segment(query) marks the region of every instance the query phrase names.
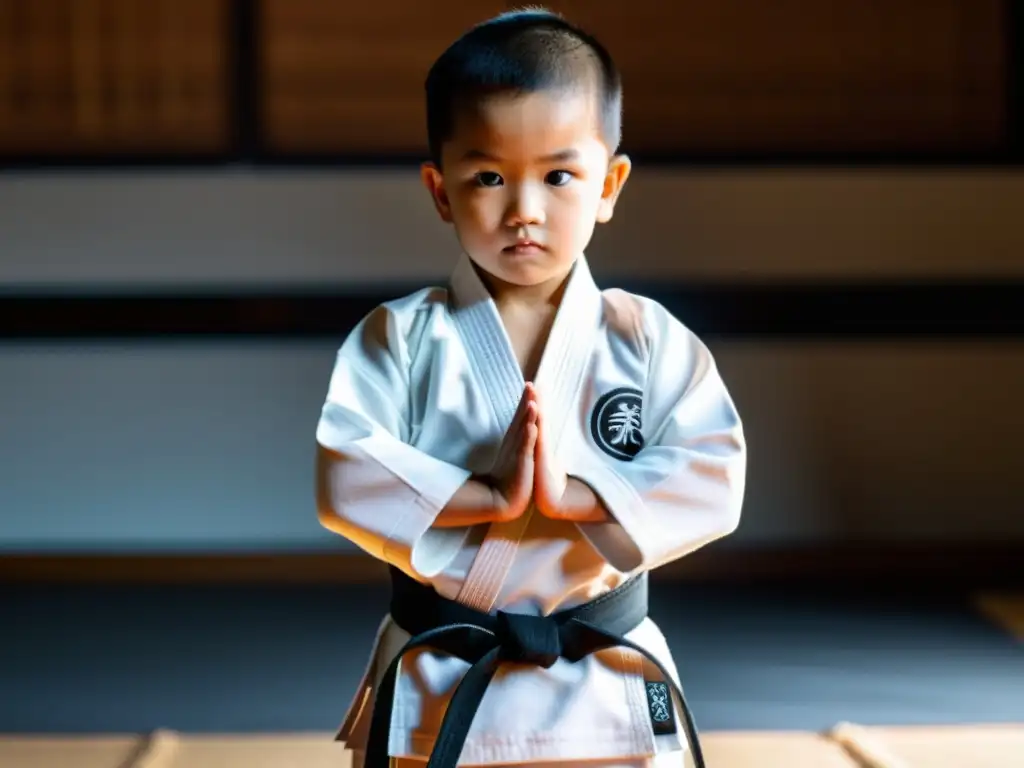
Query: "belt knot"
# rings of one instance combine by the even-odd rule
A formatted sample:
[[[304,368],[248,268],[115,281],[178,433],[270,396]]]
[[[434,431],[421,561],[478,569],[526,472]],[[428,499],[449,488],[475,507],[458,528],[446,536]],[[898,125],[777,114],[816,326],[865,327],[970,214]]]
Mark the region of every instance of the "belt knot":
[[[501,659],[507,661],[533,664],[546,669],[554,665],[562,655],[562,641],[559,622],[550,617],[508,613],[497,611],[497,638],[499,642]]]

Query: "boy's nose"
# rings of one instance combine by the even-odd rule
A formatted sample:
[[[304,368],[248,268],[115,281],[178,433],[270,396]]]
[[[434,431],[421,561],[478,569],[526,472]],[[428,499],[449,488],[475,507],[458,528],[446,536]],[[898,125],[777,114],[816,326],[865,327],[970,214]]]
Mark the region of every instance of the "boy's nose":
[[[518,227],[542,224],[544,220],[544,213],[541,195],[525,189],[518,192],[510,205],[507,218],[509,226],[514,228]]]

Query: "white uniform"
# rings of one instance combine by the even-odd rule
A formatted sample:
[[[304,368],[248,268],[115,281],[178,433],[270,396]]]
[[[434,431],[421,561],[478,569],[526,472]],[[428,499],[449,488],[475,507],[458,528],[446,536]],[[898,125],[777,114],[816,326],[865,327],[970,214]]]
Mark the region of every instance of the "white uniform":
[[[447,597],[481,610],[546,614],[580,604],[618,586],[633,573],[661,566],[733,531],[738,524],[745,485],[746,450],[741,421],[706,346],[656,302],[618,290],[599,290],[582,255],[575,265],[534,382],[542,402],[545,427],[566,472],[593,487],[615,521],[599,524],[558,523],[530,510],[515,522],[460,529],[431,528],[446,502],[471,475],[510,470],[505,438],[526,384],[495,306],[467,257],[462,256],[446,288],[429,288],[380,306],[356,327],[339,350],[317,432],[319,446],[318,501],[324,523],[375,557],[393,565]],[[619,765],[642,763],[646,757],[685,750],[684,733],[654,735],[643,676],[654,668],[633,651],[610,649],[573,663],[561,659],[550,669],[523,667],[499,671],[485,694],[460,758],[460,765],[596,760]],[[405,657],[396,685],[388,752],[395,758],[427,759],[447,701],[469,665],[431,650],[416,650]],[[408,635],[385,617],[369,665],[339,734],[358,755],[365,745],[376,683]],[[649,618],[628,635],[676,674],[666,640]]]

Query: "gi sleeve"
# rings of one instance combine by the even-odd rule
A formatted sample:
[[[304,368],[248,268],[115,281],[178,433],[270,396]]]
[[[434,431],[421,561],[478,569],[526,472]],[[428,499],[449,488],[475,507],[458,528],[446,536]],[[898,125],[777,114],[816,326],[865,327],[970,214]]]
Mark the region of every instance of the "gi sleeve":
[[[597,450],[583,452],[568,473],[593,488],[613,519],[609,522],[580,524],[580,530],[611,565],[624,572],[652,569],[681,557],[733,532],[738,527],[745,488],[746,446],[741,420],[709,350],[692,332],[659,305],[652,303],[644,322],[649,359],[642,414],[644,445],[631,461],[607,459]]]
[[[317,428],[316,492],[319,521],[377,559],[396,566],[411,575],[433,576],[446,565],[463,541],[468,530],[431,528],[439,513],[472,473],[467,470],[438,459],[410,446],[410,389],[408,335],[401,314],[382,306],[363,319],[344,342],[337,355]]]

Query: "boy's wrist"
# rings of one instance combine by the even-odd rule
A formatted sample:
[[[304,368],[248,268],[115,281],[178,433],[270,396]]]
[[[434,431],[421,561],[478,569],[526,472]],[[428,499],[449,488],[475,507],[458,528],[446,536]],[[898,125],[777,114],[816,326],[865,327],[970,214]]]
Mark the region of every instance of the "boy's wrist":
[[[594,523],[607,522],[612,518],[598,494],[585,482],[571,475],[567,477],[567,482],[562,499],[562,506],[566,518],[578,523]]]

